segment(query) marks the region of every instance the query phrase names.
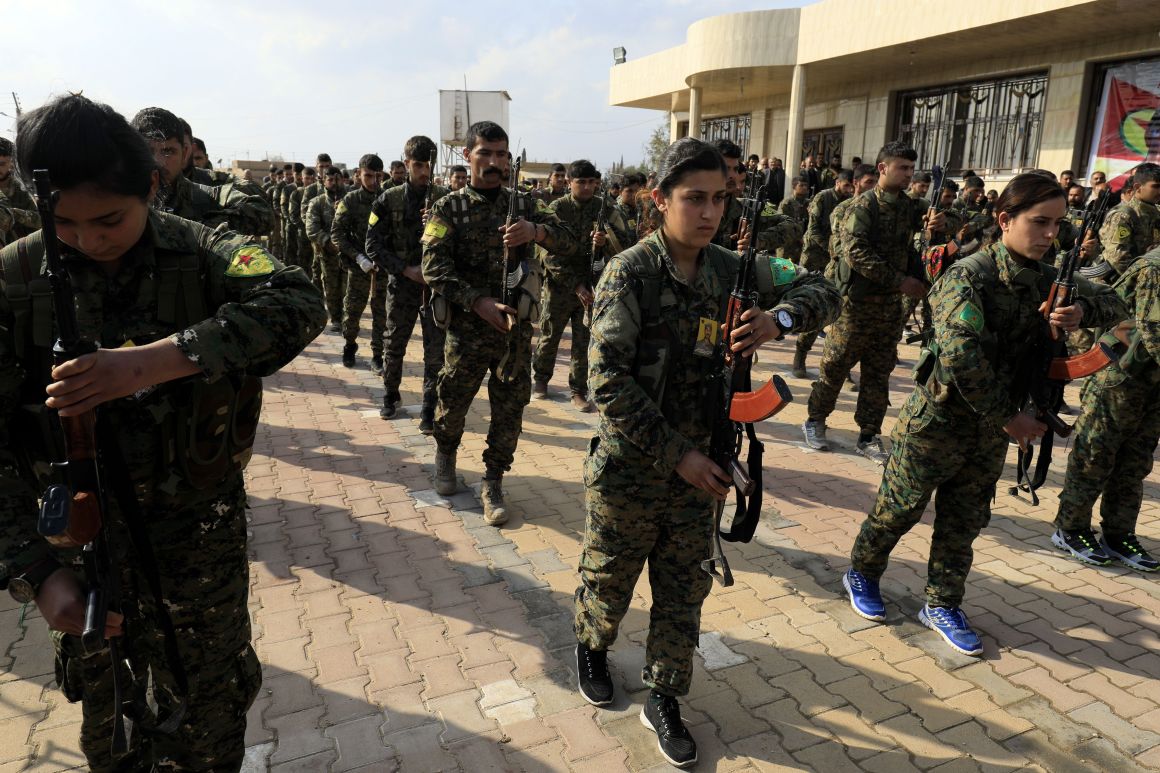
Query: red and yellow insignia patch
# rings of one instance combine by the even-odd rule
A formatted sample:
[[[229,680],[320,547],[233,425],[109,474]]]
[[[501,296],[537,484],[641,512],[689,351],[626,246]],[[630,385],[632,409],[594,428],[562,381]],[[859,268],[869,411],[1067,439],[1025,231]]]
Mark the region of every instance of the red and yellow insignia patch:
[[[264,276],[274,272],[275,266],[272,256],[261,247],[256,245],[247,245],[237,249],[232,253],[229,267],[226,272],[226,276],[237,277],[251,277]]]

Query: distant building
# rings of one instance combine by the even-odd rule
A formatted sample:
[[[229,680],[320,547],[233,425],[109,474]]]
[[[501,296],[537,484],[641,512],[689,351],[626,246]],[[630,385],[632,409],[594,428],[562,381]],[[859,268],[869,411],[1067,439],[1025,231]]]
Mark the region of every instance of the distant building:
[[[1113,177],[1148,156],[1149,124],[1160,127],[1160,5],[1154,0],[977,0],[967,3],[917,3],[912,0],[825,0],[802,8],[739,13],[702,19],[689,27],[685,44],[610,68],[611,105],[654,109],[669,114],[670,136],[730,137],[749,153],[783,158],[787,169],[796,169],[806,152],[824,159],[840,154],[846,166],[854,155],[872,162],[880,145],[899,137],[919,150],[919,169],[941,162],[952,174],[971,169],[997,182],[1027,168],[1074,169],[1082,179],[1098,167]]]

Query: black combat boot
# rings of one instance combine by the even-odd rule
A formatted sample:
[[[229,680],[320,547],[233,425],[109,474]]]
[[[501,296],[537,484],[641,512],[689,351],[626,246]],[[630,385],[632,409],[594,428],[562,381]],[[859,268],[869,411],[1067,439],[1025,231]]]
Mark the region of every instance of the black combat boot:
[[[428,436],[433,434],[434,426],[433,422],[434,416],[434,405],[425,404],[421,407],[419,427],[421,433]]]
[[[380,418],[387,420],[394,418],[397,412],[397,401],[388,397],[384,396],[383,404],[379,412]]]
[[[359,346],[355,343],[348,343],[343,347],[342,362],[345,368],[354,368],[356,363],[355,356]]]
[[[370,368],[373,373],[378,376],[382,376],[383,372],[383,360],[381,354],[372,355],[372,359]]]

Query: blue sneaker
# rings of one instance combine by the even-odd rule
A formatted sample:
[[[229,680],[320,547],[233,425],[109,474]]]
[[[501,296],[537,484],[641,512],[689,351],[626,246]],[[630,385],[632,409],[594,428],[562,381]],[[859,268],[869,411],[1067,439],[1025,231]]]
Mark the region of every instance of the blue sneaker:
[[[919,612],[918,619],[924,625],[940,634],[945,641],[956,651],[969,656],[977,656],[983,654],[983,646],[980,638],[971,628],[963,612],[959,608],[945,607],[931,607],[928,602]]]
[[[877,580],[870,580],[858,571],[851,569],[843,577],[843,585],[849,595],[853,610],[861,617],[877,622],[885,621],[885,608]]]

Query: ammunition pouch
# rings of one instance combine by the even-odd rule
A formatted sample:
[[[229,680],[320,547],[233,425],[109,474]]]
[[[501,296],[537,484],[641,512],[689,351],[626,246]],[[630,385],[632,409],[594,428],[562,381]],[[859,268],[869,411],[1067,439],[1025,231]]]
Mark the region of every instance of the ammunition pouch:
[[[179,385],[167,399],[169,409],[161,409],[161,425],[162,459],[166,469],[177,472],[180,480],[198,491],[220,484],[223,479],[244,470],[250,459],[259,421],[262,401],[262,381],[252,376],[232,377],[227,376],[211,382],[193,381]],[[170,495],[177,494],[172,475],[170,481],[162,484],[162,491]]]
[[[525,260],[522,267],[523,275],[518,283],[512,291],[515,303],[511,304],[517,309],[517,317],[519,321],[537,321],[539,316],[542,284],[539,271],[534,268],[530,262]]]
[[[445,331],[449,328],[452,314],[451,304],[441,295],[432,292],[430,299],[430,303],[432,318],[438,328]]]

